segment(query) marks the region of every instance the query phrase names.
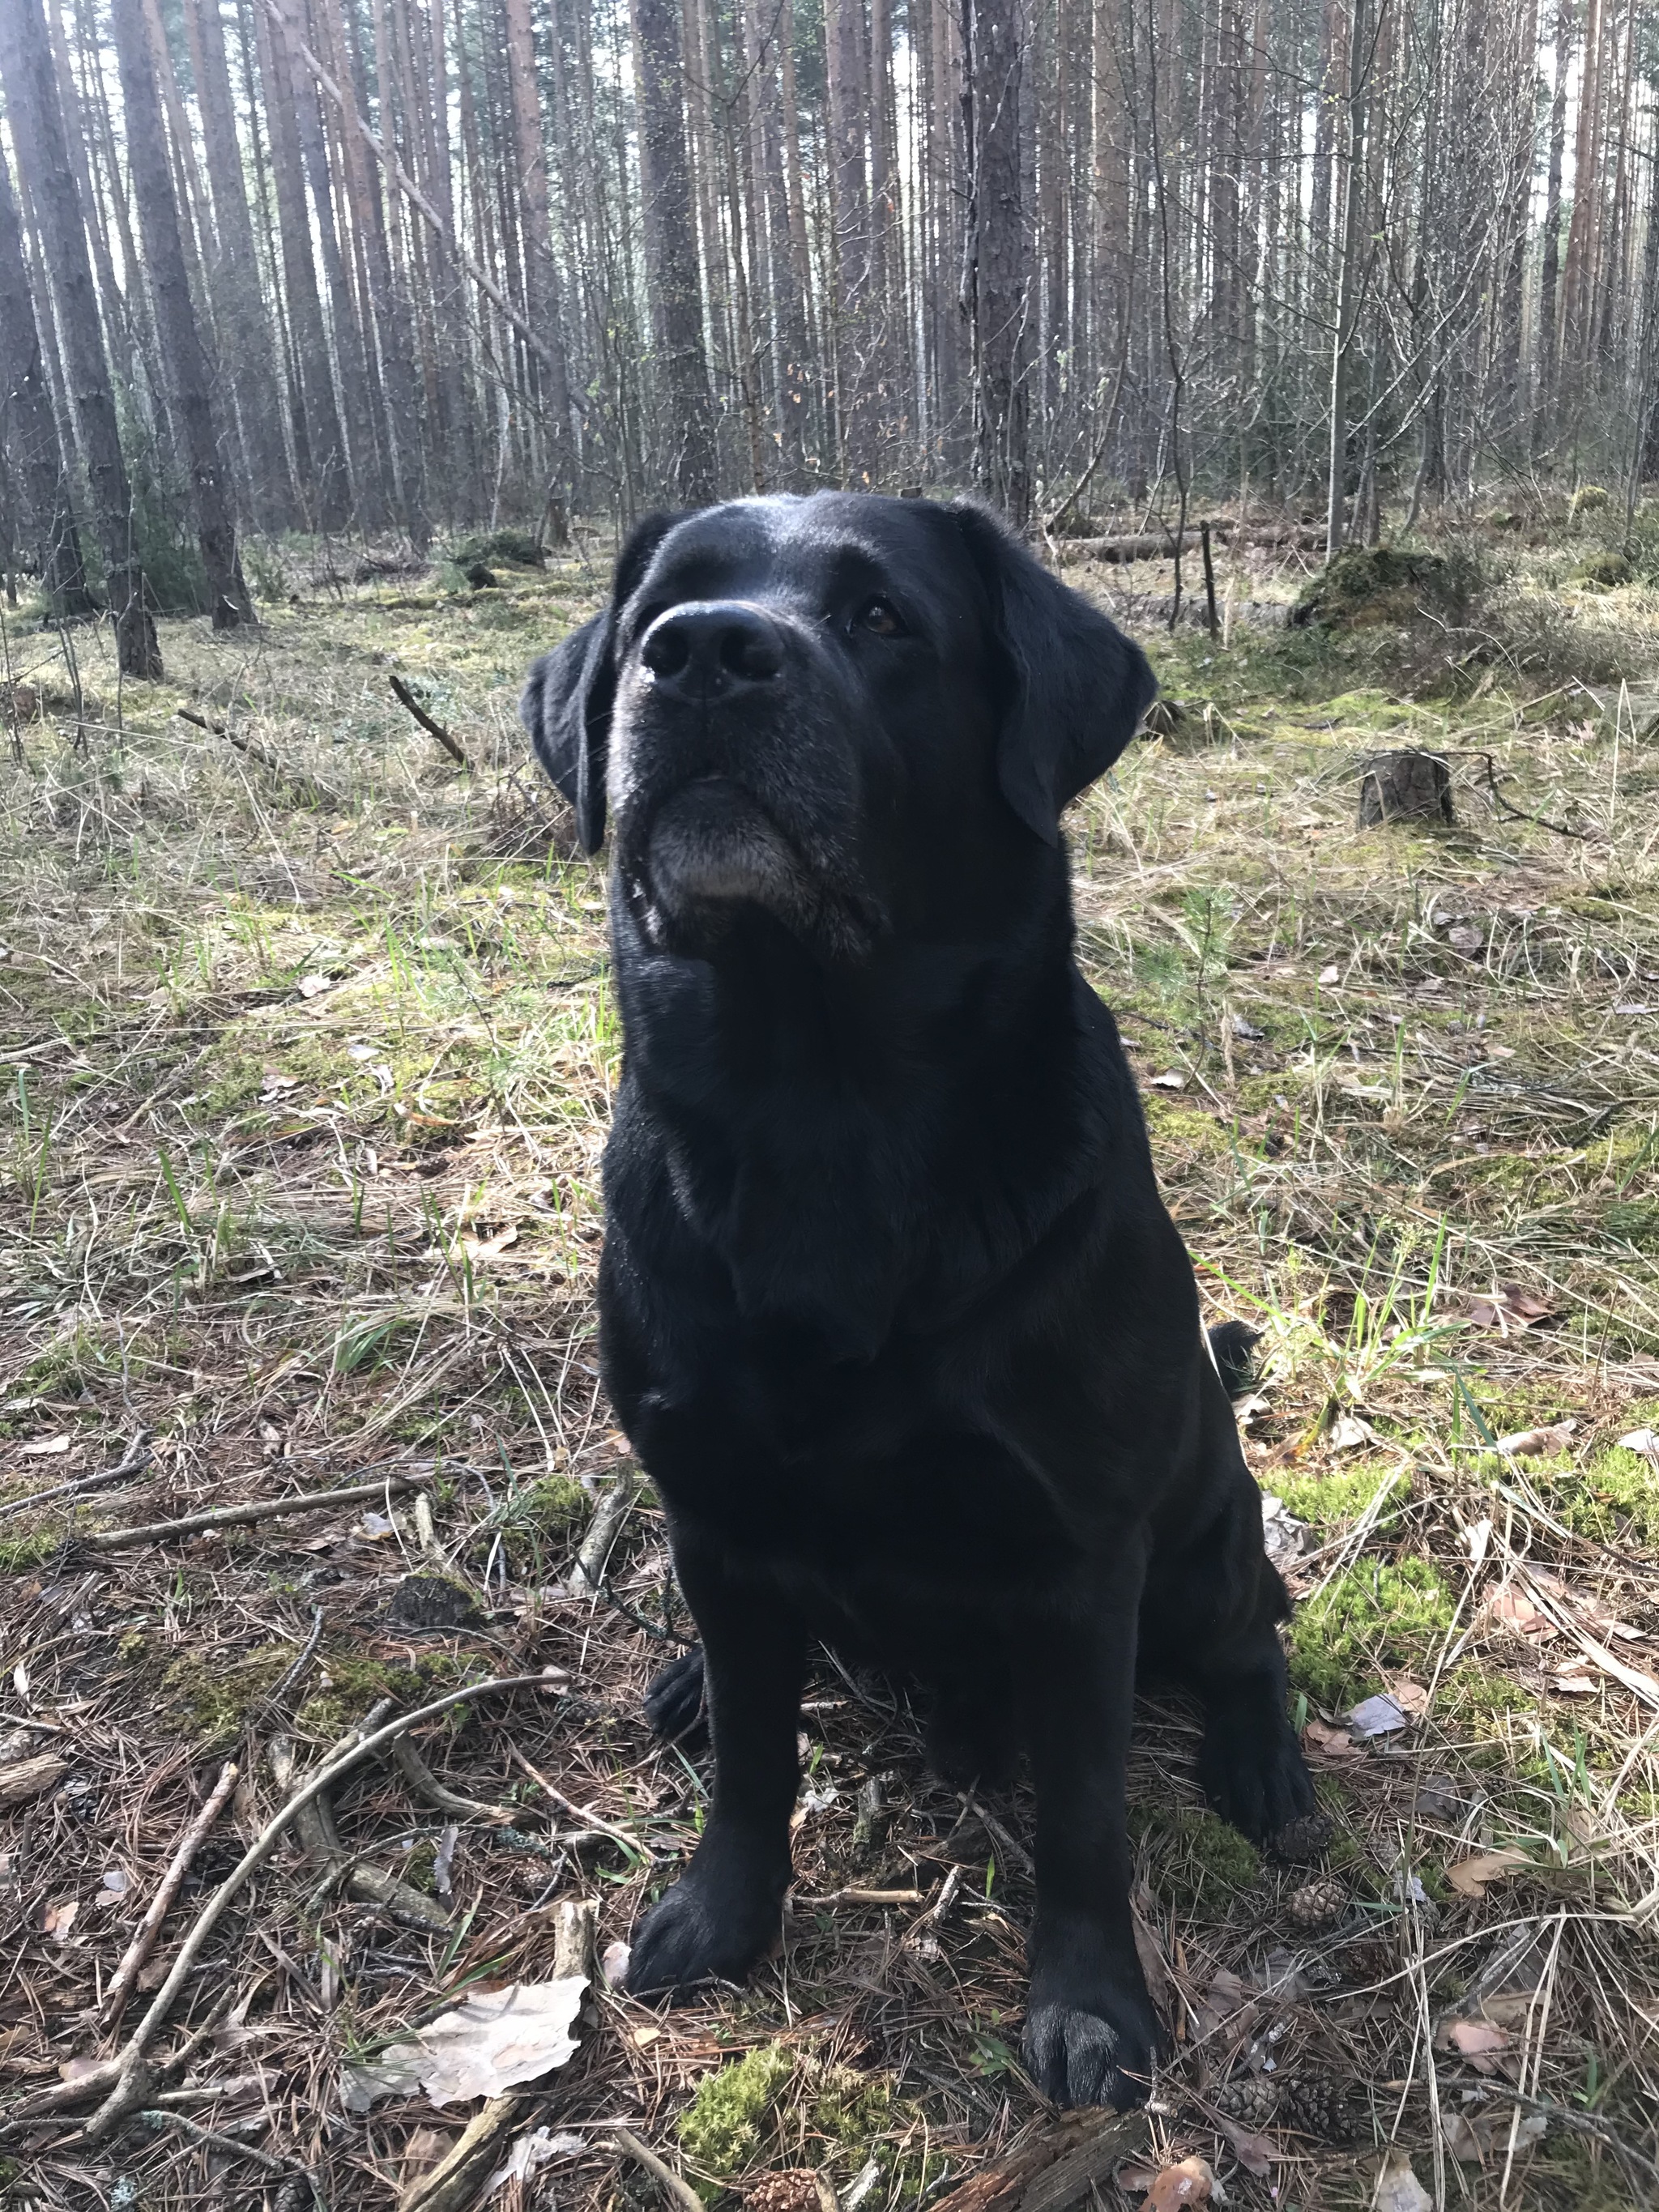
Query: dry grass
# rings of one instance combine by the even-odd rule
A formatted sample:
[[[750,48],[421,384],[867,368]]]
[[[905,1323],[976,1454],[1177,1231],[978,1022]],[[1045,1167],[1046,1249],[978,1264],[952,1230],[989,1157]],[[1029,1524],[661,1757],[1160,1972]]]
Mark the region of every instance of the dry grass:
[[[0,1900],[9,1926],[0,2048],[24,2093],[112,2045],[89,2017],[190,1816],[233,1753],[244,1781],[161,1935],[163,1969],[209,1889],[280,1801],[270,1752],[289,1735],[303,1768],[376,1701],[556,1665],[568,1686],[482,1702],[420,1747],[450,1788],[520,1812],[514,1830],[458,1820],[442,1934],[398,1923],[292,1848],[226,1917],[173,2030],[232,2006],[184,2080],[188,2118],[307,2167],[333,2207],[389,2205],[460,2124],[415,2099],[344,2112],[339,2069],[480,1985],[547,1972],[556,1902],[593,1895],[608,1944],[696,1833],[702,1774],[647,1739],[639,1693],[663,1654],[664,1543],[648,1502],[628,1522],[606,1602],[567,1592],[574,1543],[626,1450],[598,1398],[592,1334],[597,1170],[618,1040],[604,969],[601,875],[571,853],[568,817],[529,778],[511,708],[523,665],[599,588],[579,564],[469,599],[418,579],[301,591],[248,649],[168,625],[169,686],[120,690],[82,638],[82,738],[56,641],[9,629],[9,696],[58,703],[19,729],[0,793],[4,1238],[0,1243],[0,1510],[6,1759],[49,1747],[68,1762],[56,1787],[9,1817]],[[1185,632],[1162,655],[1188,720],[1128,757],[1074,823],[1084,956],[1133,1043],[1165,1182],[1213,1306],[1263,1327],[1267,1377],[1247,1417],[1253,1464],[1291,1516],[1297,1690],[1336,1835],[1334,1918],[1307,1928],[1304,1871],[1261,1863],[1198,1812],[1188,1713],[1146,1711],[1133,1773],[1146,1929],[1179,2043],[1153,2108],[1155,2148],[1209,2155],[1239,2205],[1364,2205],[1379,2146],[1398,2140],[1446,2204],[1618,2208],[1654,2189],[1659,1802],[1659,1470],[1615,1440],[1659,1419],[1659,768],[1642,690],[1659,618],[1639,590],[1592,597],[1534,576],[1511,587],[1499,650],[1447,676],[1460,644],[1237,629],[1226,652]],[[598,2124],[626,2124],[715,2191],[814,2164],[872,2212],[908,2203],[988,2161],[1036,2112],[1017,2065],[1027,1809],[1020,1796],[969,1809],[927,1779],[909,1716],[867,1685],[827,1675],[812,1693],[795,1901],[786,1948],[747,1990],[664,2017],[605,1991],[538,2118],[584,2142],[506,2195],[569,2206],[646,2201]],[[272,2172],[143,2123],[95,2147],[63,2115],[11,2133],[13,2191],[62,2205],[296,2200]],[[416,1468],[431,1470],[428,1501],[293,1516],[109,1555],[75,1536]],[[381,1764],[335,1801],[346,1850],[428,1889],[450,1821]],[[1358,760],[1388,741],[1449,748],[1461,824],[1437,834],[1353,827]],[[1534,599],[1625,661],[1633,689],[1526,677],[1513,642]],[[465,1630],[419,1631],[397,1593],[417,1574],[462,1584],[477,1610]],[[389,696],[388,672],[410,679],[474,763],[460,772]],[[16,1510],[20,1500],[111,1468],[142,1429],[154,1459],[118,1485]],[[1355,1750],[1337,1716],[1388,1688],[1413,1724]],[[1502,2042],[1472,2057],[1450,2039],[1447,2015],[1483,2005]],[[606,1825],[551,1820],[523,1761]],[[1481,1852],[1508,1854],[1482,1898],[1446,1875]],[[916,1905],[813,1902],[847,1890],[916,1891]],[[1573,1419],[1532,1456],[1492,1440]],[[181,706],[234,732],[252,751],[175,719]],[[1217,2116],[1261,2139],[1248,2172]],[[1093,581],[1168,593],[1156,573]]]

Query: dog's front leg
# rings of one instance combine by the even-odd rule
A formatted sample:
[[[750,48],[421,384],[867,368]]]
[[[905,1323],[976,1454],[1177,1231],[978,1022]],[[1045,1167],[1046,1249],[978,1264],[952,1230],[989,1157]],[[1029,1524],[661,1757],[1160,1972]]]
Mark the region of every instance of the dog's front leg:
[[[1016,1640],[1018,1687],[1036,1792],[1036,1911],[1030,1938],[1031,1981],[1024,2039],[1026,2067],[1042,2092],[1062,2106],[1109,2103],[1124,2110],[1146,2097],[1159,2033],[1136,1951],[1129,1899],[1130,1866],[1126,1824],[1125,1772],[1133,1702],[1138,1606],[1145,1568],[1145,1547],[1133,1532],[1112,1564],[1050,1608],[1032,1612]]]
[[[806,1641],[800,1620],[766,1584],[736,1575],[728,1561],[683,1530],[676,1530],[673,1548],[678,1580],[702,1634],[715,1770],[712,1808],[702,1838],[684,1874],[642,1921],[634,1938],[627,1984],[633,1993],[681,1992],[712,1979],[742,1980],[776,1937],[791,1869],[789,1828],[799,1781],[798,1734]]]

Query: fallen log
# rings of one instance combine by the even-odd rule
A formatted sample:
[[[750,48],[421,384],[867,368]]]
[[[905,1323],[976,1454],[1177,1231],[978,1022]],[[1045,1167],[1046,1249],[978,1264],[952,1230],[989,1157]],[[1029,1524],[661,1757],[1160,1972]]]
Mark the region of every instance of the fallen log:
[[[1052,541],[1057,558],[1063,562],[1073,556],[1119,564],[1152,559],[1172,559],[1175,552],[1175,532],[1166,530],[1089,538],[1058,538]],[[1285,524],[1243,528],[1224,521],[1209,524],[1212,544],[1267,548],[1309,552],[1323,552],[1327,535],[1322,528]],[[1184,550],[1197,553],[1200,545],[1200,526],[1188,525]]]

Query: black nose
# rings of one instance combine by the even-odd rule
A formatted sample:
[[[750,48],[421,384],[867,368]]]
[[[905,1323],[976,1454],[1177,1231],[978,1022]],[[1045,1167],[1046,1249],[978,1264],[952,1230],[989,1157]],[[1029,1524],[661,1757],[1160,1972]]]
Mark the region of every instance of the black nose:
[[[683,605],[663,614],[648,629],[641,647],[641,659],[655,678],[659,689],[674,695],[700,697],[737,693],[773,682],[781,672],[784,663],[783,640],[775,625],[761,610],[737,602],[710,602]]]

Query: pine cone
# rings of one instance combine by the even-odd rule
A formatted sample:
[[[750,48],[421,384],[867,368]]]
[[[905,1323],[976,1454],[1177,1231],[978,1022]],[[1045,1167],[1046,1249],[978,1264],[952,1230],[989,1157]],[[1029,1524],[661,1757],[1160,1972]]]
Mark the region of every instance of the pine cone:
[[[1280,2087],[1274,2077],[1264,2075],[1256,2077],[1247,2075],[1218,2086],[1211,2100],[1218,2111],[1246,2129],[1258,2129],[1272,2124],[1280,2103]]]
[[[1285,1910],[1288,1918],[1300,1929],[1314,1931],[1330,1927],[1343,1917],[1348,1904],[1347,1894],[1341,1882],[1328,1875],[1321,1875],[1298,1887],[1285,1899]]]
[[[1322,1857],[1328,1849],[1334,1832],[1329,1817],[1316,1811],[1288,1822],[1269,1839],[1268,1850],[1276,1859],[1293,1863],[1310,1863]]]
[[[1359,1984],[1382,1981],[1395,1972],[1398,1965],[1397,1951],[1387,1936],[1368,1936],[1345,1944],[1333,1955],[1345,1982]]]
[[[816,2174],[810,2169],[789,2169],[763,2175],[744,2192],[745,2212],[820,2212],[821,2201]]]
[[[1278,2110],[1279,2124],[1326,2142],[1345,2140],[1352,2132],[1345,2089],[1327,2075],[1306,2074],[1285,2081],[1279,2087]]]

